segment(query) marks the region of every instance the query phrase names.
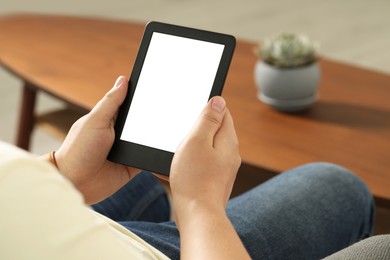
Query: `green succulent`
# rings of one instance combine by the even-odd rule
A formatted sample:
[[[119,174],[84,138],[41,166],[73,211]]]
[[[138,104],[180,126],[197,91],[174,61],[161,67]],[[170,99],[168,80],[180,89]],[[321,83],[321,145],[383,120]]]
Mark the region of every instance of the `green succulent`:
[[[287,68],[303,66],[311,63],[317,60],[317,56],[316,53],[318,48],[318,44],[312,43],[306,35],[300,34],[287,33],[283,33],[274,36],[265,40],[261,46],[262,47],[257,50],[257,54],[261,57],[263,61],[274,66],[283,68]]]

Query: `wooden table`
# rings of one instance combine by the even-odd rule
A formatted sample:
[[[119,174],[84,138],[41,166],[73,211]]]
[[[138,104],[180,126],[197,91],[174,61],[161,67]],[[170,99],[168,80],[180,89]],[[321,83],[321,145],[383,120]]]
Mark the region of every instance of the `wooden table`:
[[[244,164],[260,172],[278,173],[301,164],[318,161],[332,162],[351,169],[367,183],[377,199],[389,205],[390,194],[390,76],[324,59],[320,61],[322,76],[320,87],[320,98],[311,110],[303,113],[291,115],[275,111],[257,99],[253,73],[256,58],[252,51],[254,43],[239,40],[223,94],[234,117],[240,144],[241,154]],[[72,105],[85,110],[91,109],[95,104],[113,84],[118,75],[130,75],[133,63],[143,31],[143,24],[129,22],[54,16],[32,15],[14,15],[0,18],[0,61],[2,65],[25,82],[21,110],[18,143],[21,147],[28,145],[29,136],[34,123],[34,104],[37,91],[44,91]]]

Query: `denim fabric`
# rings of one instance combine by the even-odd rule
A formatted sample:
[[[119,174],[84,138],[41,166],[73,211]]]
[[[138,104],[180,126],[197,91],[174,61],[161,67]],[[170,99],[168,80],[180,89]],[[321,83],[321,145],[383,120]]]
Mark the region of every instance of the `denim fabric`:
[[[303,166],[277,176],[254,189],[230,201],[226,211],[251,256],[256,259],[317,259],[322,258],[370,235],[373,223],[373,199],[365,184],[354,175],[344,169],[334,165],[322,163],[316,163]]]
[[[227,213],[248,251],[253,259],[317,259],[327,256],[360,240],[370,235],[372,230],[374,209],[372,196],[364,183],[351,173],[343,168],[327,163],[314,163],[300,167],[279,175],[247,192],[229,201],[227,208]],[[174,223],[168,221],[169,211],[169,204],[165,192],[151,174],[143,173],[127,185],[112,197],[94,206],[96,210],[117,221],[158,249],[172,259],[179,259],[180,253],[179,233]]]
[[[112,196],[101,202],[92,206],[94,210],[104,215],[117,222],[126,221],[134,221],[157,222],[169,221],[170,215],[170,205],[165,191],[154,175],[148,172],[142,172],[134,178]]]

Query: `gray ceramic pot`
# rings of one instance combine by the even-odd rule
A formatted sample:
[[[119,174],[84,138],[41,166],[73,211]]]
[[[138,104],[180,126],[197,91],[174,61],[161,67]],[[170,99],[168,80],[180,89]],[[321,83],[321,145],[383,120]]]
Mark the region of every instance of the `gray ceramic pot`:
[[[255,69],[255,79],[258,89],[258,98],[263,102],[273,107],[278,110],[286,112],[297,112],[305,109],[314,103],[317,97],[317,90],[320,78],[320,69],[318,63],[315,62],[305,66],[294,68],[278,68],[259,60],[256,64]]]

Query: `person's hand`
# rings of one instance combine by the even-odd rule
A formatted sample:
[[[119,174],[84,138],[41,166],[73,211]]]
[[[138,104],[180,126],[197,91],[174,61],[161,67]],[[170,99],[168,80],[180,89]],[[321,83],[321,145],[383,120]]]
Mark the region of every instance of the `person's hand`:
[[[113,144],[115,135],[114,126],[115,121],[119,107],[124,100],[127,92],[127,79],[121,75],[117,80],[114,86],[98,103],[88,114],[81,118],[73,125],[66,138],[59,150],[55,153],[57,165],[60,172],[73,182],[76,187],[83,195],[86,203],[92,204],[102,200],[110,196],[130,180],[134,176],[139,172],[139,170],[114,163],[107,160],[107,156]]]
[[[196,125],[192,131],[179,147],[174,156],[171,168],[170,177],[173,205],[180,234],[182,259],[251,259],[230,221],[227,216],[225,210],[241,160],[238,148],[238,142],[234,128],[232,118],[226,106],[224,99],[220,97],[214,97],[208,104],[202,113]]]
[[[195,206],[209,207],[224,211],[225,207],[230,196],[236,175],[241,162],[238,146],[238,142],[235,131],[232,118],[222,97],[214,97],[209,102],[203,111],[197,123],[192,131],[185,140],[181,143],[174,156],[169,177],[175,209],[178,214],[182,211],[187,211],[186,207]]]

